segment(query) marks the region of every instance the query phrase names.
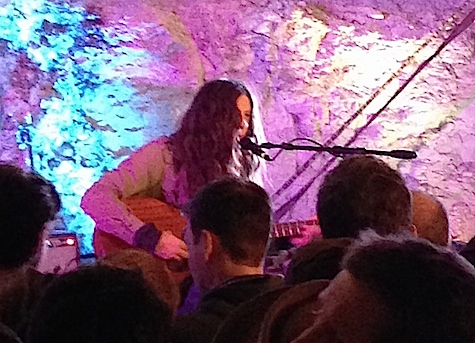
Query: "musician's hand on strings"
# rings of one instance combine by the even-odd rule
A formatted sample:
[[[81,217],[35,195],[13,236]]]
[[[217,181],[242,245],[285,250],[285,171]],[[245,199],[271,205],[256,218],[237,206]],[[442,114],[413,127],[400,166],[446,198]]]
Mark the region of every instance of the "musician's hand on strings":
[[[299,227],[300,233],[299,235],[294,236],[290,238],[290,241],[294,246],[299,247],[306,245],[316,238],[322,238],[321,230],[317,220],[317,216],[315,215],[308,220],[315,220],[315,224],[311,225],[303,225]]]
[[[175,260],[180,261],[188,258],[188,253],[187,248],[183,240],[174,236],[171,231],[163,231],[159,240],[155,248],[155,255],[166,260]]]

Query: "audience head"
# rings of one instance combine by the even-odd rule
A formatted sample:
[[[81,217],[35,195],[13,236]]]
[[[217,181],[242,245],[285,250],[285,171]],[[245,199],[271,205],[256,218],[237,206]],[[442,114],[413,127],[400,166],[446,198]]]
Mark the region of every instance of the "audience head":
[[[399,173],[391,168],[384,162],[374,157],[366,155],[359,155],[345,159],[333,170],[326,176],[318,192],[317,213],[323,237],[326,238],[357,237],[360,231],[369,228],[374,230],[381,234],[388,234],[411,228],[412,220],[412,203],[411,194]]]
[[[180,303],[180,294],[179,289],[172,278],[167,267],[166,261],[155,257],[141,249],[128,249],[119,251],[106,255],[99,263],[114,268],[119,268],[127,270],[139,270],[143,275],[145,279],[156,293],[157,297],[165,302],[169,307],[173,314],[176,312]]]
[[[6,164],[0,164],[0,269],[16,269],[32,259],[38,250],[45,224],[53,219],[60,208],[60,198],[53,185],[42,177],[31,172],[26,172],[15,166]]]
[[[432,196],[416,191],[412,191],[413,199],[413,224],[417,231],[418,236],[427,239],[433,243],[445,246],[449,245],[449,226],[447,214],[442,203]]]
[[[225,178],[214,182],[202,188],[184,210],[188,220],[188,224],[185,230],[185,239],[189,252],[189,267],[193,277],[198,286],[203,289],[208,289],[216,285],[210,278],[225,278],[233,275],[217,275],[215,274],[238,273],[243,271],[239,268],[262,269],[263,259],[266,251],[271,222],[271,209],[269,197],[264,189],[254,183],[233,178]]]
[[[473,267],[455,253],[439,246],[434,245],[425,240],[399,236],[381,237],[369,230],[350,249],[344,259],[343,270],[320,295],[320,304],[315,323],[297,342],[366,342],[370,343],[453,342],[472,342],[475,336],[475,273]]]
[[[158,299],[139,271],[116,269],[98,265],[81,269],[76,272],[65,275],[51,283],[40,300],[31,320],[28,343],[58,343],[63,342],[76,343],[118,343],[122,342],[153,343],[163,343],[168,342],[170,328],[171,314],[169,309],[165,303]]]

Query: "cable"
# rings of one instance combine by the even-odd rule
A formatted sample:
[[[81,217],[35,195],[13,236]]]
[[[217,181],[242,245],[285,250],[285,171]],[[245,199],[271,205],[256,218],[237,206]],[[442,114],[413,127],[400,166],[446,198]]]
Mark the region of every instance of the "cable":
[[[295,138],[287,142],[282,143],[285,144],[290,144],[294,142],[301,141],[307,141],[312,143],[318,146],[322,147],[323,145],[317,141],[307,138]],[[272,157],[273,162],[284,150],[285,149],[280,149],[274,157]]]

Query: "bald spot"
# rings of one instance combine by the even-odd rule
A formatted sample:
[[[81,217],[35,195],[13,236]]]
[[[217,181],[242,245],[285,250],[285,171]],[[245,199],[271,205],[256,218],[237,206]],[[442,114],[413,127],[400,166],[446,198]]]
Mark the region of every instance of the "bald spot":
[[[413,191],[413,223],[417,230],[418,236],[426,239],[438,245],[447,246],[449,241],[449,228],[447,214],[442,204],[438,200],[431,196],[417,191]]]

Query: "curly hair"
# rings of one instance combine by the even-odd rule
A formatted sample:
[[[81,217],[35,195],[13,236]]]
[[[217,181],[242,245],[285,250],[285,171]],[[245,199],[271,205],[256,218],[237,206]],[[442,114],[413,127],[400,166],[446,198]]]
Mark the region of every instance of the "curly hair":
[[[24,171],[16,166],[0,163],[0,206],[1,210],[0,221],[0,268],[10,269],[19,267],[25,263],[33,257],[39,244],[42,231],[45,223],[53,219],[60,208],[60,197],[51,183],[35,173]]]
[[[186,176],[187,190],[190,198],[204,185],[222,176],[233,174],[247,179],[257,168],[257,163],[251,153],[240,149],[237,138],[241,120],[241,116],[237,107],[236,102],[239,96],[244,95],[248,97],[251,102],[251,109],[255,110],[250,91],[239,81],[218,79],[207,82],[201,87],[183,118],[179,130],[170,137],[170,149],[172,153],[175,173],[184,172]],[[248,137],[254,137],[254,127],[252,117],[247,134]]]

